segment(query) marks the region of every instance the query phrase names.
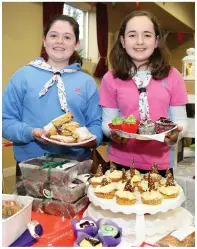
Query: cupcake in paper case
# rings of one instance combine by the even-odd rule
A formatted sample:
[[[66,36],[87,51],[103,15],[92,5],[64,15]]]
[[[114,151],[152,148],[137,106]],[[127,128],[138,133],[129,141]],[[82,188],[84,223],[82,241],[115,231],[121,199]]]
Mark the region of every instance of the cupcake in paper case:
[[[130,180],[128,180],[124,188],[125,189],[119,190],[115,193],[116,197],[116,203],[120,205],[132,205],[136,203],[137,199],[137,197],[134,192],[135,188],[136,187],[134,187],[130,184]]]
[[[99,185],[100,185],[103,179],[103,178],[107,177],[103,175],[102,169],[102,165],[100,164],[99,163],[95,176],[91,178],[89,179],[91,180],[89,180],[92,185],[94,188]]]
[[[172,129],[177,125],[173,123],[169,118],[161,117],[160,116],[159,120],[155,121],[155,131],[157,134],[165,132]]]
[[[166,182],[164,186],[159,187],[159,192],[162,194],[163,198],[167,199],[172,198],[176,198],[178,196],[180,188],[179,187],[175,182],[173,177],[174,176],[170,175],[166,178]]]
[[[125,119],[123,124],[122,125],[122,129],[123,131],[128,133],[132,133],[136,134],[138,130],[139,121],[135,119],[137,118],[134,117],[134,115],[131,115],[129,116]]]
[[[116,189],[116,184],[112,182],[106,178],[104,178],[101,183],[101,185],[97,186],[94,191],[96,196],[100,198],[109,199],[113,199]]]
[[[160,181],[162,177],[159,173],[157,164],[154,162],[152,166],[152,168],[150,172],[150,176],[154,182],[159,182]]]
[[[141,200],[143,204],[152,205],[158,205],[162,203],[163,196],[162,198],[162,196],[157,189],[155,185],[155,183],[152,179],[150,175],[150,174],[149,172],[148,183],[148,190],[145,192],[141,194]]]
[[[98,234],[94,237],[90,236],[90,235],[83,232],[79,232],[77,236],[77,238],[74,244],[74,247],[107,247],[107,245],[104,240],[104,239],[99,236]]]
[[[138,127],[138,133],[144,135],[150,135],[155,134],[155,125],[154,121],[153,121],[149,119],[145,120],[141,120]]]
[[[96,221],[90,217],[87,216],[85,217],[80,220],[72,220],[71,222],[73,229],[75,237],[77,237],[77,236],[79,232],[83,232],[89,235],[94,237],[97,234],[98,230],[98,225]]]
[[[124,189],[126,184],[129,179],[128,175],[127,174],[125,169],[123,167],[122,172],[122,178],[118,183],[117,181],[116,188],[118,190],[123,190]],[[130,183],[133,187],[133,183],[130,179]]]
[[[148,191],[141,194],[141,199],[143,204],[152,205],[160,205],[162,202],[163,197],[162,196],[158,191]]]
[[[135,162],[133,158],[132,163],[130,168],[129,171],[128,169],[126,173],[129,178],[131,175],[133,176],[134,175],[140,175],[140,172],[136,169],[135,168]]]
[[[139,182],[137,188],[138,186],[138,191],[141,193],[148,191],[148,181],[146,180],[141,180],[143,181]],[[154,182],[155,186],[155,189],[158,189],[159,185],[159,183],[158,182]]]
[[[105,176],[109,177],[112,181],[113,182],[119,182],[122,178],[122,172],[120,170],[116,170],[116,165],[112,162],[110,160],[110,169],[105,172]]]
[[[116,116],[118,117],[113,118],[112,123],[111,123],[108,125],[110,129],[118,130],[122,130],[122,125],[125,119],[126,118],[122,117]]]
[[[99,219],[98,222],[99,229],[98,232],[99,237],[103,239],[109,248],[110,247],[115,247],[119,244],[120,244],[122,237],[122,228],[120,227],[114,222],[108,219]]]

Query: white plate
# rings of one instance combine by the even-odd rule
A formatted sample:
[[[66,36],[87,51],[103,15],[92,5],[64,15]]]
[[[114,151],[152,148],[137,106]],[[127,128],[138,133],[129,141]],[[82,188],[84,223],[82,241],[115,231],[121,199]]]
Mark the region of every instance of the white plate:
[[[121,137],[130,139],[133,138],[140,140],[156,140],[161,142],[165,142],[164,141],[166,134],[176,129],[178,127],[176,126],[170,130],[164,132],[159,134],[148,135],[136,134],[132,133],[128,133],[123,131],[111,129],[111,131],[115,133],[116,134]]]
[[[83,142],[73,143],[65,143],[61,142],[51,139],[50,139],[45,135],[40,136],[45,140],[46,140],[54,144],[66,146],[78,146],[86,144],[91,141],[92,141],[96,139],[96,137],[97,136],[93,135],[92,136],[90,139],[82,141]]]

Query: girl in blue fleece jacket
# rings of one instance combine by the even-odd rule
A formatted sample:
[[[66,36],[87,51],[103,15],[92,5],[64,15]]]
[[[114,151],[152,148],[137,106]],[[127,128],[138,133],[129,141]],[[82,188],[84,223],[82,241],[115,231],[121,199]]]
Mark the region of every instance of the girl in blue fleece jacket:
[[[15,161],[20,162],[32,158],[42,156],[47,152],[57,154],[63,154],[71,159],[82,160],[90,157],[90,149],[99,145],[102,141],[101,118],[101,109],[98,104],[99,96],[95,82],[92,77],[81,71],[81,66],[82,62],[79,56],[75,50],[79,45],[79,25],[73,18],[64,15],[60,15],[53,18],[45,29],[43,41],[48,57],[47,63],[43,58],[38,58],[27,65],[19,69],[11,78],[7,85],[3,95],[2,126],[3,137],[13,142]],[[90,132],[96,136],[96,140],[92,143],[87,144],[82,147],[70,147],[48,144],[41,137],[44,132],[43,127],[55,118],[63,114],[68,111],[72,112],[75,121],[79,122],[81,126],[86,126]]]

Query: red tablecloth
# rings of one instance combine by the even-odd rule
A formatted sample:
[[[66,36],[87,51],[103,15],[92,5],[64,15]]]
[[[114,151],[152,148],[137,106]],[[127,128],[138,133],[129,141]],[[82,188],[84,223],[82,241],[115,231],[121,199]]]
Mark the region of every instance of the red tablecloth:
[[[32,212],[32,220],[36,220],[42,225],[43,229],[43,234],[38,241],[34,244],[31,246],[38,247],[45,247],[49,246],[58,247],[64,246],[65,247],[72,247],[74,243],[75,239],[71,223],[71,219],[67,218],[63,219],[62,217],[52,215],[44,214],[36,212]],[[74,218],[74,219],[78,219],[82,218],[83,212],[86,210],[84,209],[78,213]]]

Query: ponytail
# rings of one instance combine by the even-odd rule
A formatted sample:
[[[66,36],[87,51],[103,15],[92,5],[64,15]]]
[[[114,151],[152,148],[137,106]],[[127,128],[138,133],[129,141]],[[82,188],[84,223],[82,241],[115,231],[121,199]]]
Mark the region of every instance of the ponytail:
[[[69,65],[73,64],[74,63],[78,63],[82,66],[83,65],[83,61],[81,56],[79,55],[77,51],[74,51],[73,55],[70,57],[69,61]]]

